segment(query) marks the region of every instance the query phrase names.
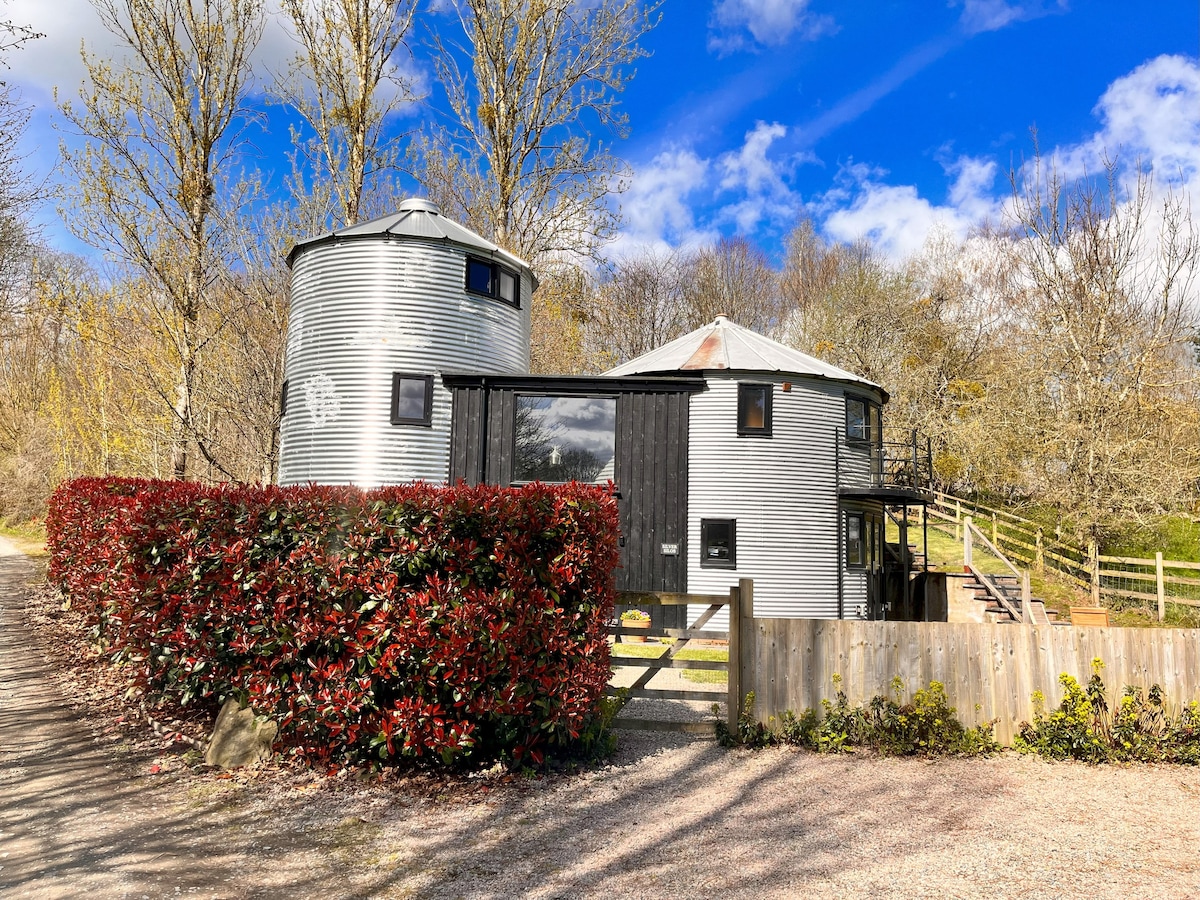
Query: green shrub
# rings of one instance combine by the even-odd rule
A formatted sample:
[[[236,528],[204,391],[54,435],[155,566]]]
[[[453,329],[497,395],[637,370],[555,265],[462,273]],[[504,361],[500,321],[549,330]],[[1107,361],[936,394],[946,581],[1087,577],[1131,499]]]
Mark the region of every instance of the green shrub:
[[[1054,759],[1075,759],[1095,764],[1102,762],[1167,762],[1200,765],[1200,704],[1192,701],[1173,717],[1168,710],[1160,686],[1155,683],[1145,695],[1139,687],[1126,686],[1115,710],[1110,711],[1100,673],[1104,664],[1097,658],[1093,663],[1094,671],[1086,687],[1081,687],[1075,678],[1065,673],[1058,678],[1065,690],[1064,698],[1056,710],[1046,714],[1044,697],[1038,691],[1033,695],[1035,714],[1033,723],[1022,723],[1015,745],[1021,752],[1031,752]]]
[[[884,755],[939,757],[948,755],[975,756],[999,751],[1000,745],[994,740],[991,724],[968,729],[957,719],[955,709],[949,706],[943,685],[935,681],[915,693],[910,703],[900,703],[905,684],[897,677],[892,682],[895,700],[878,694],[866,705],[851,707],[841,685],[841,676],[834,676],[835,700],[822,699],[822,711],[807,709],[799,715],[786,710],[772,727],[763,726],[753,717],[753,694],[748,694],[736,737],[729,735],[727,729],[719,725],[718,732],[727,743],[757,746],[778,742],[800,746],[822,753],[841,753],[860,746]]]

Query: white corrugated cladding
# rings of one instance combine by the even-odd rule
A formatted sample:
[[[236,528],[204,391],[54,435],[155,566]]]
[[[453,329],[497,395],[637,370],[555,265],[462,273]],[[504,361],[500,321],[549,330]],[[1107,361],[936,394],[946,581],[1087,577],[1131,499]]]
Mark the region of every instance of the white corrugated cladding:
[[[391,373],[434,374],[444,371],[471,371],[486,374],[528,373],[531,284],[527,272],[521,272],[521,308],[465,292],[466,249],[453,244],[396,236],[316,243],[295,255],[285,375],[288,385],[288,407],[281,426],[279,483],[355,484],[366,487],[417,480],[444,481],[448,474],[451,394],[435,376],[432,426],[390,424]]]
[[[687,589],[690,593],[723,594],[741,578],[753,578],[755,616],[789,618],[834,618],[838,616],[839,536],[843,526],[838,503],[838,469],[848,462],[856,475],[842,479],[843,486],[869,484],[869,464],[856,452],[851,460],[844,445],[846,386],[813,379],[743,373],[708,376],[706,391],[692,396],[689,433],[688,563]],[[736,427],[738,382],[772,383],[772,436],[738,436]],[[736,519],[736,570],[705,568],[700,565],[701,519]],[[723,613],[711,621],[713,629],[726,629],[728,619]],[[689,621],[695,621],[704,608],[689,607]],[[782,381],[791,381],[791,392],[782,391]]]

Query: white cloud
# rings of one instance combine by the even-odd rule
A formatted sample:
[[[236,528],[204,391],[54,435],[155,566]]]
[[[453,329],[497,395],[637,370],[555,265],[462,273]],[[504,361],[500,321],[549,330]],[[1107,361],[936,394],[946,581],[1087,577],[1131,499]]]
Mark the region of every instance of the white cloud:
[[[106,59],[120,59],[128,52],[105,27],[89,0],[10,0],[6,17],[15,23],[28,25],[44,36],[11,53],[9,61],[13,68],[12,81],[22,88],[26,101],[48,105],[57,87],[63,99],[73,97],[86,76],[80,53],[82,43],[89,54]],[[276,75],[285,74],[291,57],[298,51],[290,21],[282,12],[278,0],[266,0],[264,30],[251,60],[256,84],[261,89]],[[424,86],[428,78],[409,57],[397,60],[402,78],[414,78]]]
[[[967,157],[961,157],[946,166],[947,173],[953,177],[946,204],[938,205],[919,195],[915,185],[888,185],[881,180],[887,173],[858,164],[844,167],[836,187],[810,206],[811,211],[824,217],[824,230],[834,239],[846,242],[868,237],[887,257],[899,260],[914,254],[923,247],[931,231],[942,230],[962,241],[974,226],[998,217],[1002,202],[992,194],[996,173],[996,162]]]
[[[627,190],[620,199],[625,223],[614,250],[619,255],[624,251],[643,246],[675,246],[705,243],[716,235],[697,227],[692,202],[693,195],[702,190],[709,175],[711,164],[690,149],[672,148],[660,153],[646,166],[636,171]]]
[[[637,169],[621,202],[625,223],[616,248],[617,255],[637,247],[695,246],[717,240],[724,226],[733,225],[739,233],[753,233],[765,224],[791,226],[802,205],[799,196],[790,189],[784,176],[805,157],[772,158],[772,145],[789,134],[786,127],[778,123],[759,122],[744,137],[743,146],[714,158],[704,158],[691,149],[673,147],[660,153],[647,165]],[[698,221],[695,210],[701,206],[708,211],[705,221]]]
[[[1161,56],[1147,62],[1112,83],[1093,110],[1103,124],[1102,130],[1074,147],[1059,148],[1055,155],[1064,175],[1076,178],[1086,173],[1095,175],[1102,170],[1105,155],[1118,159],[1128,168],[1139,162],[1154,169],[1158,181],[1195,185],[1200,176],[1200,64],[1181,56]]]
[[[746,133],[743,145],[740,149],[723,155],[719,161],[719,169],[723,174],[719,185],[722,192],[744,194],[743,198],[726,205],[721,211],[721,220],[734,222],[739,233],[753,233],[762,221],[791,221],[801,206],[798,196],[793,193],[784,180],[783,173],[788,161],[777,162],[769,157],[772,144],[787,135],[788,129],[780,123],[767,123],[759,121],[751,131]]]
[[[810,40],[836,30],[832,17],[811,14],[808,10],[810,0],[716,0],[709,24],[709,49],[722,55],[744,49],[752,49],[755,44],[762,46],[777,46],[785,44],[797,33],[803,38]]]
[[[1094,109],[1101,127],[1077,143],[1042,150],[1046,160],[1067,183],[1081,177],[1102,175],[1106,158],[1119,160],[1121,177],[1130,178],[1138,167],[1152,170],[1158,195],[1170,190],[1193,193],[1200,188],[1200,74],[1200,63],[1181,56],[1160,56],[1112,82]],[[866,236],[891,258],[900,259],[920,249],[931,229],[942,228],[961,239],[982,223],[1005,224],[1010,195],[996,160],[962,156],[943,165],[950,180],[944,204],[929,200],[912,185],[888,184],[885,172],[862,165],[843,166],[835,186],[807,205],[808,212],[823,221],[826,232],[835,239],[849,241]]]
[[[1067,8],[1067,0],[962,0],[963,11],[960,20],[961,27],[970,35],[999,30],[1017,22],[1030,20],[1058,12],[1064,12]],[[956,1],[950,5],[957,5]]]

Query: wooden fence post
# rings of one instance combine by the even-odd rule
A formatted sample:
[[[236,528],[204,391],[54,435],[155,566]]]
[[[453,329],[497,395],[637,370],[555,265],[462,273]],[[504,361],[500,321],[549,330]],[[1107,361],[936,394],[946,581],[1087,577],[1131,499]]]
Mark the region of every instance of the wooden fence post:
[[[1098,548],[1098,544],[1094,541],[1089,541],[1087,549],[1091,581],[1092,604],[1096,607],[1100,607],[1100,566]]]
[[[1044,547],[1044,535],[1043,528],[1039,525],[1035,537],[1035,568],[1039,573],[1043,571],[1045,566]]]
[[[1028,624],[1032,624],[1033,620],[1032,611],[1032,599],[1030,581],[1030,574],[1028,570],[1021,570],[1022,622]]]
[[[1158,613],[1158,618],[1160,622],[1165,620],[1165,591],[1163,557],[1162,552],[1158,551],[1155,555],[1156,585]]]
[[[963,518],[963,531],[964,567],[969,567],[973,564],[972,553],[972,536],[971,531],[973,518],[969,515]]]
[[[728,620],[728,653],[727,676],[728,685],[727,706],[727,726],[730,738],[737,741],[740,714],[743,702],[742,666],[741,662],[742,628],[741,581],[738,586],[731,587],[729,591]]]
[[[998,546],[997,535],[997,517],[995,512],[992,512],[991,517],[991,537],[993,545]]]

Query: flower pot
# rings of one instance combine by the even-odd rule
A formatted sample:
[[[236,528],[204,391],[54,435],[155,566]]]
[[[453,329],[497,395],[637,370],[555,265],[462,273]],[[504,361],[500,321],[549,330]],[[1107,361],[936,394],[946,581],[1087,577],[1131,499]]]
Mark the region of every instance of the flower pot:
[[[621,627],[628,628],[635,628],[648,630],[651,624],[649,620],[644,620],[622,619],[620,621]],[[622,642],[627,643],[645,643],[647,639],[645,635],[634,635],[626,634],[622,636]]]

